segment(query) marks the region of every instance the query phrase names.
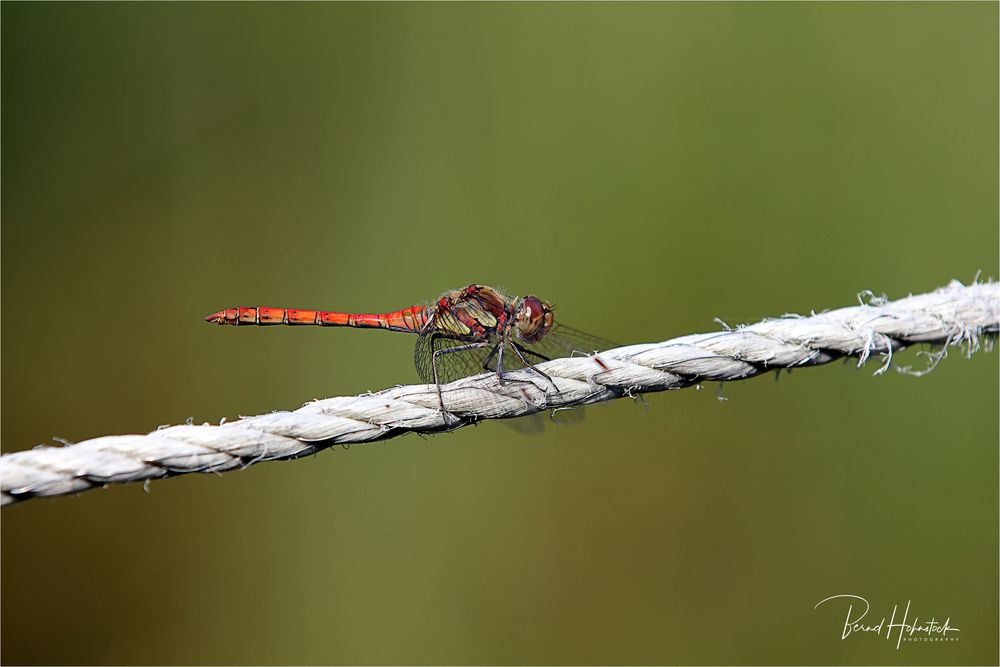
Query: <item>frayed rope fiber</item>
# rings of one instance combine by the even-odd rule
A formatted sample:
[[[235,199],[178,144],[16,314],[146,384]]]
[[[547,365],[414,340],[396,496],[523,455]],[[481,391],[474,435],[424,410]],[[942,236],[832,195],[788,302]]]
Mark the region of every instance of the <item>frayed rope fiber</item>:
[[[963,346],[967,356],[991,344],[1000,327],[1000,284],[990,282],[967,285],[954,281],[945,288],[891,302],[868,292],[859,295],[860,305],[804,316],[789,315],[712,333],[690,335],[657,343],[631,345],[604,351],[595,356],[579,356],[550,360],[537,366],[553,379],[551,384],[530,371],[514,371],[510,377],[529,382],[501,382],[491,373],[461,379],[441,387],[446,410],[442,412],[434,385],[407,385],[358,396],[316,400],[294,411],[281,411],[220,424],[184,425],[162,428],[149,434],[101,437],[62,447],[45,446],[0,456],[0,504],[7,505],[35,497],[69,494],[113,483],[144,481],[193,472],[215,473],[244,468],[262,461],[293,459],[313,454],[332,445],[372,442],[411,432],[432,433],[458,428],[485,419],[513,418],[546,410],[584,405],[642,393],[684,388],[704,382],[747,379],[772,370],[820,365],[845,357],[857,357],[859,367],[876,354],[882,359],[877,375],[889,368],[893,353],[913,344],[929,343],[941,346],[940,351],[930,355],[930,369],[954,346]]]

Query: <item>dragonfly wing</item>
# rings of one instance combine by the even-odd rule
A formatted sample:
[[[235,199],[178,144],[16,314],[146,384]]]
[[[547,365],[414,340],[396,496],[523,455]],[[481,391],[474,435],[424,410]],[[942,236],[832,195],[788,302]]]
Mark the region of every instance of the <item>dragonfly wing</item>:
[[[510,371],[524,368],[526,362],[536,365],[546,360],[564,357],[589,355],[597,351],[619,346],[614,342],[558,324],[541,340],[534,343],[516,342],[522,349],[523,361],[513,347],[514,340],[508,341],[503,350],[503,370]],[[490,341],[488,345],[437,355],[438,382],[443,384],[465,377],[497,370],[497,355],[490,355],[498,341]],[[433,354],[437,351],[470,345],[469,341],[447,336],[440,331],[420,334],[414,352],[414,361],[418,374],[423,382],[434,383]]]
[[[566,357],[591,355],[596,352],[618,347],[618,343],[571,328],[558,323],[540,340],[534,343],[518,343],[524,348],[537,355],[550,359]],[[525,357],[533,364],[541,363],[544,359],[529,354]]]
[[[502,423],[514,430],[527,435],[538,435],[544,433],[548,425],[553,424],[560,426],[568,426],[582,423],[585,419],[585,411],[583,407],[574,407],[572,408],[561,408],[557,410],[546,410],[516,419],[506,420]]]
[[[466,349],[449,353],[439,354],[436,363],[439,383],[444,384],[461,378],[488,372],[484,365],[490,354],[494,344]],[[470,345],[470,342],[444,337],[438,332],[419,335],[414,352],[414,360],[416,369],[423,382],[434,383],[433,356],[435,351]],[[490,368],[495,369],[495,355]]]

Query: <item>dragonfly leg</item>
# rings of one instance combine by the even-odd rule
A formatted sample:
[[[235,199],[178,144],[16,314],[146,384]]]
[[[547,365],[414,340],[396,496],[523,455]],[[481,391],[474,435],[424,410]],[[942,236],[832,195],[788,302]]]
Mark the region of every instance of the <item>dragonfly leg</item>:
[[[551,361],[551,358],[529,349],[522,346],[515,341],[511,340],[511,344],[517,348],[521,353],[533,356],[543,361]]]
[[[482,366],[484,370],[489,371],[491,370],[490,365],[489,367],[490,362],[497,353],[499,348],[499,343],[493,347],[493,348],[485,360],[483,361]]]
[[[505,338],[499,343],[497,351],[497,362],[495,370],[498,378],[501,382],[507,382],[535,384],[532,380],[524,380],[516,378],[511,378],[505,371],[503,367],[503,359],[504,349],[507,342],[515,343]],[[527,366],[533,369],[551,382],[551,378],[537,369],[524,359],[520,352],[515,349],[515,352]]]
[[[553,387],[558,388],[550,376],[539,369],[525,358],[524,353],[531,354],[545,360],[549,360],[542,355],[533,352],[523,347],[511,339],[511,346],[521,361],[529,368],[548,380]]]

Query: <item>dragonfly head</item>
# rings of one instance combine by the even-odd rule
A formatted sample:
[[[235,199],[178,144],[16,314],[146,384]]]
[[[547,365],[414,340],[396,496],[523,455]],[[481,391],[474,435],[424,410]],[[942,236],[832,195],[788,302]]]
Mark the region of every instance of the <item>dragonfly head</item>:
[[[543,338],[553,325],[554,321],[553,308],[547,303],[534,296],[530,295],[522,298],[518,303],[515,318],[515,328],[520,338],[528,343],[534,343]]]

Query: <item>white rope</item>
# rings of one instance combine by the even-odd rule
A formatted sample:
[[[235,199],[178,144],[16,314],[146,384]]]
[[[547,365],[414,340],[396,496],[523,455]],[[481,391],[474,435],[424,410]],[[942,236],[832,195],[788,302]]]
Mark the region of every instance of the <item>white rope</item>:
[[[150,480],[191,472],[215,473],[244,468],[261,461],[291,459],[309,455],[333,445],[372,442],[410,432],[431,433],[457,428],[484,419],[511,418],[557,408],[576,406],[647,392],[682,388],[708,381],[727,381],[749,378],[771,370],[819,365],[848,356],[857,357],[861,366],[875,353],[884,360],[876,375],[886,371],[893,353],[916,342],[941,344],[941,351],[931,356],[930,368],[953,346],[963,344],[969,356],[1000,329],[1000,283],[977,283],[967,287],[955,281],[945,288],[891,302],[867,292],[859,295],[860,305],[806,316],[789,315],[714,333],[690,335],[657,343],[624,346],[589,356],[556,359],[537,366],[553,379],[554,386],[529,370],[514,371],[513,376],[530,382],[500,382],[493,373],[466,378],[442,386],[446,411],[442,413],[434,385],[399,386],[376,393],[314,401],[295,411],[281,411],[222,424],[182,425],[159,429],[149,434],[100,437],[64,447],[42,447],[0,456],[0,504],[6,505],[33,497],[73,493],[108,484]]]

